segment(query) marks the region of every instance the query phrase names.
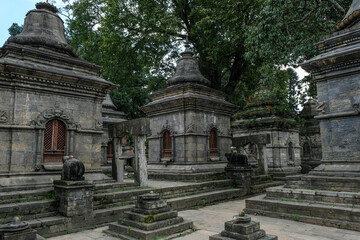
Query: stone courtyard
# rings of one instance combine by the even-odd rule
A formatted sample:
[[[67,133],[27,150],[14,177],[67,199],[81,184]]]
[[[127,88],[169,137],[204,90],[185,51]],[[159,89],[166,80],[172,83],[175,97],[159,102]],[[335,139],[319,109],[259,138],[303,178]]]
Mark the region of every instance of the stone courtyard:
[[[167,77],[165,89],[149,93],[149,102],[140,108],[146,116],[128,120],[125,113],[114,105],[110,92],[120,86],[100,77],[101,67],[85,60],[66,42],[64,24],[58,9],[47,1],[36,4],[36,8],[27,13],[22,32],[7,39],[0,52],[0,240],[78,239],[83,240],[99,239],[150,240],[160,239],[227,240],[291,240],[360,239],[360,91],[359,71],[360,1],[354,0],[344,18],[329,35],[316,45],[320,54],[301,64],[303,68],[311,73],[317,86],[317,100],[310,98],[298,116],[279,110],[276,106],[280,102],[271,95],[272,90],[260,79],[257,89],[243,109],[229,102],[225,93],[211,88],[211,81],[203,76],[196,56],[187,37],[173,75]],[[303,116],[303,124],[296,119]]]
[[[261,223],[261,228],[270,234],[277,235],[279,239],[288,240],[336,240],[340,239],[349,240],[359,240],[359,233],[354,231],[340,229],[320,226],[311,224],[302,223],[297,221],[293,221],[260,216],[252,216],[252,219]],[[243,209],[245,206],[245,199],[240,200],[236,200],[205,207],[204,208],[180,211],[179,215],[187,219],[192,219],[197,230],[192,234],[174,238],[181,240],[208,240],[210,236],[220,232],[223,228],[223,224],[219,224],[219,222],[224,222],[232,218],[235,213],[234,209]],[[49,240],[91,240],[96,239],[113,240],[118,239],[106,235],[102,232],[108,227],[102,227],[91,230],[84,230],[80,232],[58,237],[49,238]]]

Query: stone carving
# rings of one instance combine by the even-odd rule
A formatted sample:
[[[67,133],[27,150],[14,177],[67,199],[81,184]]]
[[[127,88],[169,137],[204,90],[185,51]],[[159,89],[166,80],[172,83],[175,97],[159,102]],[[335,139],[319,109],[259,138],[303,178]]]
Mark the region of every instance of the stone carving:
[[[248,143],[246,144],[240,148],[240,153],[241,153],[247,156],[248,160],[248,164],[252,166],[253,167],[257,167],[258,163],[258,148],[257,144],[252,143]]]
[[[213,124],[210,124],[204,132],[204,134],[210,134],[211,130],[214,129],[215,129],[215,130],[217,134],[218,135],[222,135],[222,131],[220,129],[217,125],[212,123]]]
[[[96,120],[95,127],[97,129],[102,129],[103,128],[103,124],[102,120],[98,120],[100,119]]]
[[[64,164],[63,165],[61,180],[73,181],[84,180],[84,178],[83,176],[85,172],[85,168],[83,163],[71,155],[69,156],[64,156],[63,159]]]
[[[0,123],[4,123],[8,122],[8,117],[9,119],[7,112],[5,111],[0,111]]]
[[[353,108],[355,112],[359,114],[360,113],[359,104],[353,104]]]
[[[34,125],[37,127],[41,128],[45,128],[45,125],[47,121],[54,118],[59,119],[60,119],[66,123],[68,129],[79,129],[81,124],[77,124],[71,116],[71,114],[65,110],[56,108],[52,108],[43,112],[38,116],[36,120],[31,121],[30,125]]]
[[[162,126],[161,130],[162,131],[158,132],[158,136],[162,136],[162,135],[165,131],[169,131],[173,137],[174,134],[177,134],[177,132],[173,130],[173,129],[168,123],[167,121],[166,124]]]
[[[189,124],[186,128],[186,129],[185,133],[192,133],[196,132],[196,125],[193,123]]]
[[[326,112],[326,108],[327,106],[325,102],[321,102],[323,103],[318,103],[318,105],[316,107],[317,111],[321,114],[325,114]]]

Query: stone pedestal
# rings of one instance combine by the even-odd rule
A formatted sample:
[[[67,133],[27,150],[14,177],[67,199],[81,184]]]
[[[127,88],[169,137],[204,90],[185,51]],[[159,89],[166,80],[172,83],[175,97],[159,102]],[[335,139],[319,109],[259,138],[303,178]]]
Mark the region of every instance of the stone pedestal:
[[[227,176],[234,181],[234,185],[237,187],[241,187],[247,189],[251,188],[252,180],[251,182],[252,178],[253,171],[252,167],[248,164],[248,161],[247,156],[237,153],[227,153],[226,156],[227,157],[229,162],[225,169],[226,173]]]
[[[40,238],[37,238],[37,231],[29,228],[24,230],[11,232],[0,232],[0,240],[37,240]]]
[[[163,239],[167,236],[193,229],[193,222],[186,221],[181,217],[179,217],[177,211],[171,210],[165,201],[160,199],[159,194],[150,194],[152,193],[139,196],[135,207],[132,211],[126,212],[124,218],[117,223],[109,225],[109,230],[105,231],[107,233],[113,236],[119,237],[121,239],[141,239],[145,240],[154,239]]]
[[[84,216],[85,218],[92,215],[93,209],[93,191],[94,185],[87,181],[73,181],[55,180],[54,185],[56,198],[59,202],[59,207],[58,211],[64,216],[68,217],[79,216]]]
[[[267,235],[264,230],[260,230],[260,223],[258,222],[251,221],[251,218],[247,215],[242,216],[234,216],[233,220],[225,222],[225,230],[219,234],[215,235],[209,237],[209,240],[230,240],[234,239],[259,240],[278,240],[277,236],[271,235]]]

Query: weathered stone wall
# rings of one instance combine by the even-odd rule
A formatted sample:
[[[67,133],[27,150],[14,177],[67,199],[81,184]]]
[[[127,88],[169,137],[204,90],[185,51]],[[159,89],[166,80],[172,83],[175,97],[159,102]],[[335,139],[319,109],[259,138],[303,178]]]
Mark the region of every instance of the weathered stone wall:
[[[230,122],[228,117],[213,113],[201,111],[180,111],[175,114],[170,113],[168,114],[156,116],[150,119],[150,127],[152,134],[149,138],[149,162],[161,162],[162,140],[162,135],[165,130],[169,130],[172,137],[175,153],[173,154],[175,163],[188,162],[205,162],[210,161],[209,150],[209,135],[211,130],[215,129],[217,133],[219,160],[225,161],[226,159],[224,154],[230,151],[231,139],[228,130],[230,127]]]
[[[0,142],[2,143],[0,147],[0,171],[33,171],[36,166],[42,163],[43,134],[43,127],[46,122],[40,124],[39,121],[55,119],[59,119],[65,123],[68,129],[74,126],[68,126],[69,122],[65,121],[60,117],[55,117],[47,119],[42,117],[43,114],[51,109],[55,109],[64,110],[69,118],[73,119],[73,123],[77,127],[74,129],[73,140],[70,141],[70,132],[67,133],[67,154],[73,154],[81,159],[84,163],[87,169],[92,168],[98,168],[100,164],[102,123],[101,114],[101,102],[69,95],[56,95],[56,93],[30,91],[14,89],[1,89],[0,93],[1,97],[1,107],[0,111],[6,114],[8,120],[0,121]],[[40,138],[36,137],[38,132],[40,133]]]
[[[301,163],[300,153],[301,149],[299,139],[299,135],[298,131],[294,130],[263,130],[241,131],[235,130],[233,127],[233,139],[259,135],[270,135],[270,143],[266,144],[265,154],[261,157],[264,158],[262,161],[268,164],[269,173],[282,175],[285,174],[295,174],[299,172]],[[289,160],[289,143],[291,142],[293,147],[293,151],[294,161]],[[235,146],[239,150],[244,146]],[[263,149],[258,149],[259,152]],[[257,144],[255,141],[253,144]]]

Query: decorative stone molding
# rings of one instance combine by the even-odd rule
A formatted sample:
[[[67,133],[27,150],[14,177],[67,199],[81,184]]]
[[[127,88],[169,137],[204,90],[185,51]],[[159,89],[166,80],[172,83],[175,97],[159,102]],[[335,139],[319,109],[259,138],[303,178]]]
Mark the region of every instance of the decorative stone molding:
[[[190,123],[186,128],[185,133],[195,133],[197,128],[197,127],[194,123]]]
[[[67,126],[68,130],[79,130],[81,126],[75,122],[70,113],[67,111],[63,109],[56,108],[52,108],[47,110],[46,110],[39,115],[36,120],[32,120],[30,124],[30,125],[34,125],[37,128],[45,128],[45,124],[51,119],[59,119],[63,121]]]
[[[158,136],[162,136],[162,135],[165,131],[169,131],[172,136],[178,133],[175,131],[174,130],[168,123],[167,121],[166,124],[162,126],[161,130],[162,131],[158,132]]]
[[[8,113],[5,111],[0,111],[0,123],[7,123],[9,119]]]
[[[204,132],[204,134],[210,135],[210,131],[213,129],[215,129],[217,133],[217,135],[222,135],[222,132],[219,127],[215,124],[211,123],[206,129]]]

